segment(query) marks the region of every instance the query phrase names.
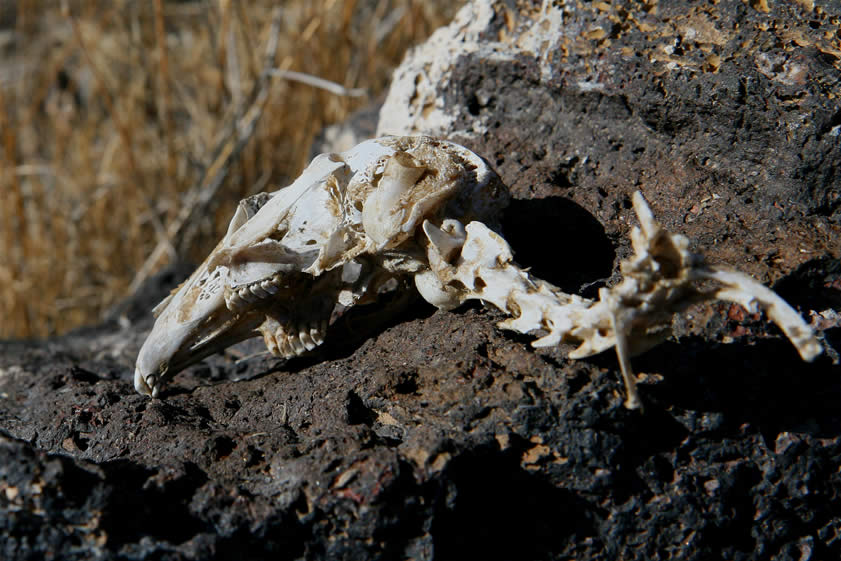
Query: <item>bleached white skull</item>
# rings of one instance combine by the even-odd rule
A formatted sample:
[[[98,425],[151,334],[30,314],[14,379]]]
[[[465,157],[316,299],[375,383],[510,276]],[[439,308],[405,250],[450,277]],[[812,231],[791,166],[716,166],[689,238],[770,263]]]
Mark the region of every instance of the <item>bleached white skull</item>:
[[[262,335],[270,352],[288,358],[321,345],[328,324],[351,305],[374,301],[381,290],[411,277],[421,296],[440,309],[451,309],[470,299],[480,299],[513,316],[498,325],[521,333],[544,332],[533,346],[555,345],[563,340],[580,345],[569,357],[583,358],[615,347],[627,391],[627,407],[640,407],[629,357],[662,341],[671,331],[671,317],[695,302],[716,298],[738,302],[751,310],[763,309],[782,329],[805,360],[813,360],[822,350],[809,325],[775,293],[743,274],[706,265],[702,257],[689,252],[687,239],[660,228],[640,192],[632,200],[641,225],[631,233],[635,255],[622,263],[623,282],[601,291],[597,301],[570,295],[517,267],[507,242],[492,229],[508,199],[507,189],[479,155],[455,144],[426,137],[387,137],[364,142],[346,153],[319,155],[293,184],[274,193],[257,195],[242,201],[223,239],[193,275],[155,309],[159,317],[138,356],[134,383],[138,392],[156,397],[165,380],[199,359],[246,338]],[[696,281],[714,281],[720,286],[699,288]]]
[[[390,281],[427,270],[425,248],[418,236],[424,221],[441,226],[447,218],[467,222],[478,219],[493,224],[508,200],[507,188],[479,156],[456,144],[423,137],[388,137],[364,142],[346,153],[318,155],[290,187],[242,200],[222,240],[199,268],[173,294],[156,307],[157,320],[137,359],[134,387],[141,393],[156,395],[165,380],[192,363],[241,340],[262,334],[270,351],[288,358],[319,346],[331,319],[354,304],[374,299],[380,288]]]

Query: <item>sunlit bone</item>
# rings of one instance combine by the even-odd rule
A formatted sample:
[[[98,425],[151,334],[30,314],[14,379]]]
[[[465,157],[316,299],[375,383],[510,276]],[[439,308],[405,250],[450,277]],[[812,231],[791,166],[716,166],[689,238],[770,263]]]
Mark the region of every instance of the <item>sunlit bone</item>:
[[[365,142],[345,153],[318,156],[290,187],[242,201],[222,241],[186,282],[156,308],[158,318],[138,357],[134,382],[138,392],[156,397],[166,379],[203,357],[249,337],[262,335],[270,352],[286,358],[312,350],[322,342],[329,322],[352,305],[375,301],[380,290],[412,277],[421,296],[440,309],[449,310],[471,299],[479,299],[512,316],[498,326],[523,333],[542,332],[543,336],[531,344],[537,348],[567,341],[578,345],[569,358],[582,358],[615,347],[626,388],[626,407],[637,408],[641,404],[629,358],[663,341],[671,332],[671,317],[696,302],[717,298],[737,302],[752,311],[763,309],[793,343],[804,360],[812,361],[822,350],[808,324],[776,294],[742,273],[706,265],[702,257],[689,252],[687,238],[661,229],[640,192],[632,200],[641,225],[631,232],[634,256],[621,263],[622,282],[600,291],[598,301],[567,294],[517,267],[507,242],[493,230],[509,196],[502,182],[479,156],[456,144],[423,137],[386,137]],[[714,287],[699,285],[696,281],[713,281]]]
[[[670,335],[672,316],[698,301],[719,299],[739,303],[753,313],[762,310],[777,324],[792,342],[804,360],[812,361],[823,351],[812,330],[792,308],[774,292],[742,273],[707,265],[702,256],[688,252],[688,240],[683,236],[666,232],[655,220],[643,196],[638,192],[633,195],[633,204],[641,225],[631,232],[634,255],[621,263],[622,281],[612,288],[601,288],[598,301],[567,294],[547,282],[533,278],[513,263],[511,250],[503,238],[477,221],[467,224],[465,236],[459,232],[449,233],[427,222],[422,226],[430,242],[428,247],[430,270],[415,276],[419,291],[427,300],[443,309],[454,308],[469,299],[480,299],[513,316],[500,323],[498,327],[525,333],[541,330],[547,334],[531,344],[536,347],[547,347],[564,341],[579,345],[568,357],[576,359],[594,355],[615,346],[626,387],[626,407],[637,408],[641,404],[629,358],[653,347]],[[711,280],[722,286],[702,288],[696,281]],[[463,239],[460,253],[456,257],[451,247]]]
[[[156,308],[157,320],[137,359],[134,387],[141,393],[156,396],[166,380],[190,364],[246,338],[262,335],[270,351],[285,358],[310,350],[322,342],[329,322],[351,306],[375,300],[379,290],[427,269],[423,237],[417,235],[424,220],[439,224],[447,217],[462,221],[481,220],[493,225],[509,198],[506,187],[480,157],[459,145],[423,137],[389,137],[363,142],[348,152],[317,156],[293,184],[276,192],[248,198],[240,204],[223,239],[190,278]]]

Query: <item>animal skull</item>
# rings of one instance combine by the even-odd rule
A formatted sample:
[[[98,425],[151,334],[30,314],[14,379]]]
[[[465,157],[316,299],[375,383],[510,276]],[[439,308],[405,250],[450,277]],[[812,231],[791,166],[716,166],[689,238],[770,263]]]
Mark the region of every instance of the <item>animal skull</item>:
[[[791,340],[804,360],[813,360],[822,350],[808,324],[775,293],[741,273],[707,266],[701,256],[689,253],[686,237],[666,232],[658,225],[640,192],[632,200],[641,225],[631,233],[635,255],[621,264],[624,280],[613,288],[601,290],[597,301],[567,294],[516,266],[509,245],[493,229],[510,196],[499,178],[478,155],[456,144],[426,137],[386,137],[364,142],[344,153],[318,155],[293,184],[274,193],[258,195],[242,200],[221,242],[187,281],[154,309],[158,319],[138,355],[134,383],[138,392],[156,397],[165,381],[188,365],[246,338],[262,335],[270,352],[286,358],[310,351],[322,343],[328,324],[353,305],[375,301],[379,293],[410,277],[424,299],[441,309],[451,309],[470,299],[480,299],[513,316],[498,326],[523,333],[546,332],[532,346],[541,347],[568,341],[580,345],[569,357],[582,358],[616,347],[626,388],[628,408],[641,406],[628,358],[657,344],[670,334],[671,316],[695,302],[716,298],[738,302],[750,310],[763,309]],[[698,288],[698,280],[714,280],[718,287]]]

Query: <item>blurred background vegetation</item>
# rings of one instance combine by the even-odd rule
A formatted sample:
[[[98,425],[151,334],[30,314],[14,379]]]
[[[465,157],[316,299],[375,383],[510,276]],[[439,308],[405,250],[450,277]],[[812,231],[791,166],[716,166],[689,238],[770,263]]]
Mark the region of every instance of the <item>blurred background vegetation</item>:
[[[199,262],[223,232],[239,198],[286,185],[308,162],[312,141],[325,125],[340,121],[381,94],[405,51],[451,19],[459,3],[436,0],[178,0],[0,0],[0,283],[0,338],[48,336],[98,321],[108,307],[129,295],[142,281],[177,256]],[[310,76],[329,80],[350,90],[333,92],[299,81]]]

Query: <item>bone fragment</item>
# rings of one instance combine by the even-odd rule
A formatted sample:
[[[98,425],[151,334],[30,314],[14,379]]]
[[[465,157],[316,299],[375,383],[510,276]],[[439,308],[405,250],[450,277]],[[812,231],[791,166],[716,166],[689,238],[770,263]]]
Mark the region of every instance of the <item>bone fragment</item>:
[[[400,204],[401,198],[408,193],[425,171],[425,167],[421,165],[408,153],[403,152],[396,155],[387,161],[382,177],[377,187],[365,201],[362,213],[362,223],[366,233],[373,241],[377,249],[382,249],[400,230],[406,214],[406,207]]]
[[[715,291],[715,298],[740,304],[752,314],[761,310],[779,327],[796,348],[802,359],[811,363],[824,350],[817,340],[812,329],[794,309],[777,294],[754,279],[737,271],[715,267],[696,269],[693,273],[694,278],[715,280],[725,286]]]
[[[657,222],[641,193],[637,192],[632,199],[640,224],[631,233],[634,255],[620,264],[624,279],[614,287],[600,289],[598,302],[567,294],[547,282],[533,278],[514,263],[510,247],[501,237],[479,222],[472,222],[466,226],[464,235],[450,223],[448,232],[426,221],[422,227],[428,241],[427,251],[430,271],[416,276],[416,284],[423,297],[441,309],[451,309],[470,299],[478,299],[495,306],[512,317],[499,323],[500,328],[526,333],[541,330],[549,332],[531,344],[536,347],[550,346],[564,341],[579,344],[569,358],[584,358],[615,346],[626,390],[625,406],[632,410],[642,406],[629,358],[654,346],[670,335],[673,316],[695,302],[716,299],[738,302],[751,311],[763,309],[792,342],[804,360],[811,361],[823,351],[811,329],[794,309],[772,291],[742,273],[707,266],[702,256],[690,253],[686,237],[666,232]],[[699,289],[694,283],[699,280],[713,280],[725,286],[712,290]],[[454,248],[462,239],[464,243],[458,256]]]

